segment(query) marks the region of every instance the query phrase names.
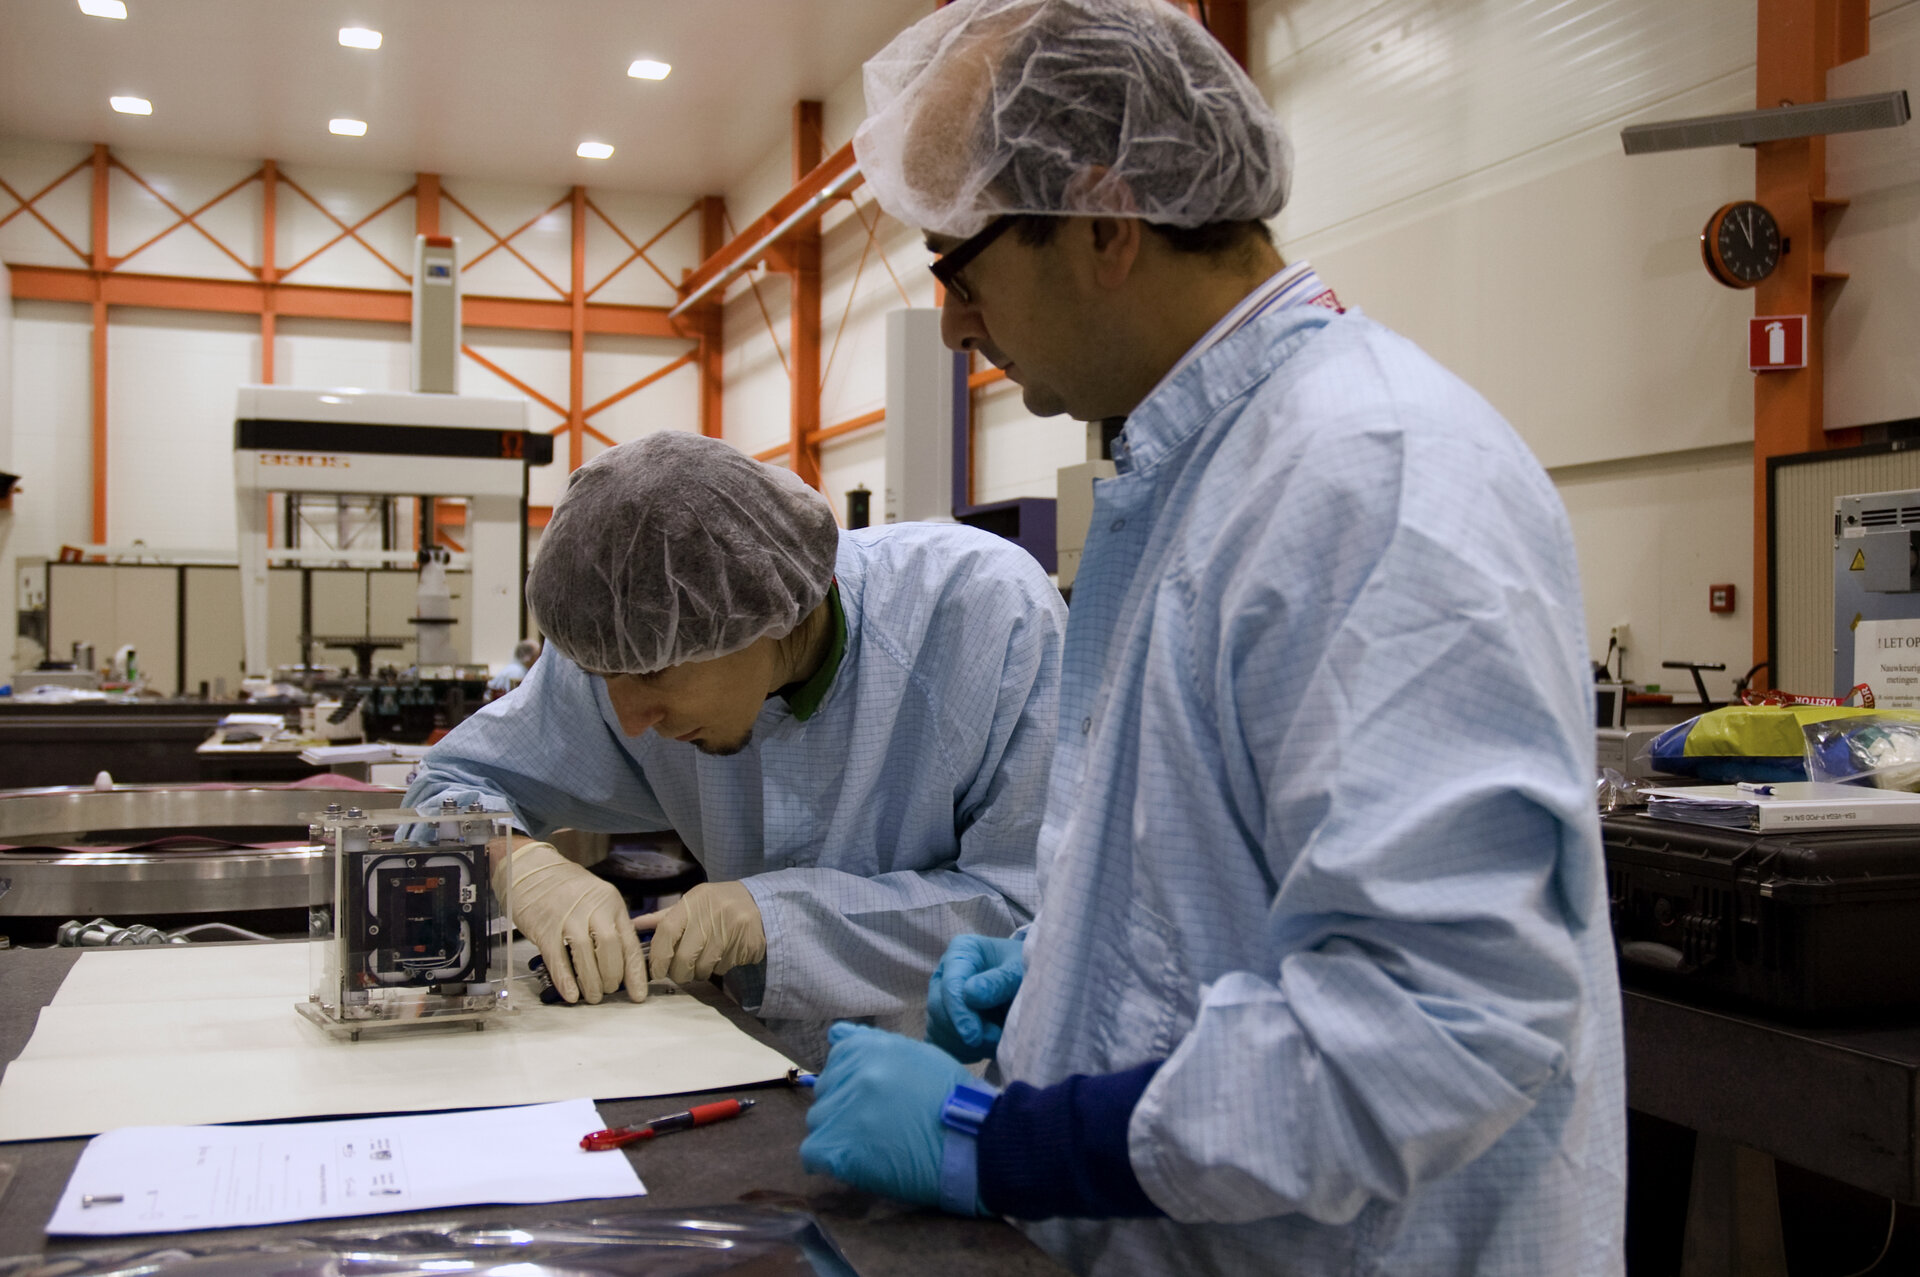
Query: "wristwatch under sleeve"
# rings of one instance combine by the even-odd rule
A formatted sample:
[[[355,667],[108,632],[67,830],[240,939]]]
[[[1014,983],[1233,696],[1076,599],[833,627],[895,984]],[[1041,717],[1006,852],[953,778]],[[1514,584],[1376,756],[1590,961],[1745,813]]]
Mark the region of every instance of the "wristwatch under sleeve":
[[[981,1214],[978,1202],[977,1135],[998,1096],[997,1092],[983,1082],[970,1080],[954,1084],[943,1106],[940,1120],[945,1128],[940,1177],[940,1207],[948,1212],[970,1216]]]

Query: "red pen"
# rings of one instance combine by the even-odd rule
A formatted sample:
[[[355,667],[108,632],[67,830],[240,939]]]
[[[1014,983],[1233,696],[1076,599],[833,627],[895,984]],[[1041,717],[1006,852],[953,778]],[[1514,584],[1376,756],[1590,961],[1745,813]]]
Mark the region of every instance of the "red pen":
[[[580,1146],[589,1151],[601,1151],[613,1149],[661,1134],[682,1130],[736,1117],[754,1105],[755,1101],[750,1099],[730,1099],[694,1107],[689,1110],[655,1119],[642,1126],[601,1130],[582,1137]]]

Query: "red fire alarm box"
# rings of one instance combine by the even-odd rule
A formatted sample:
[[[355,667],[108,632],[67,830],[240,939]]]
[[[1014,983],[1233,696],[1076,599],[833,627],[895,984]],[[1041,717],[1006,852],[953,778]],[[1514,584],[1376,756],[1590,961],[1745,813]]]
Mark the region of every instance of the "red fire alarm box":
[[[1735,612],[1736,587],[1732,584],[1714,584],[1709,586],[1709,607],[1711,613],[1720,614]]]

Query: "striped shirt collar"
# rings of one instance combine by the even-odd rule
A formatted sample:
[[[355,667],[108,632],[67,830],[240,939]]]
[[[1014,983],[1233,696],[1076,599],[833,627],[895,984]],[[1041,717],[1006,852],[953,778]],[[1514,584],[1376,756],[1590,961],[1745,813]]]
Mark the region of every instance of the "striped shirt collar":
[[[1333,290],[1324,284],[1307,260],[1300,260],[1274,274],[1252,291],[1224,316],[1190,349],[1156,385],[1148,398],[1172,381],[1193,362],[1260,315],[1298,305],[1318,305],[1342,314],[1345,310]]]

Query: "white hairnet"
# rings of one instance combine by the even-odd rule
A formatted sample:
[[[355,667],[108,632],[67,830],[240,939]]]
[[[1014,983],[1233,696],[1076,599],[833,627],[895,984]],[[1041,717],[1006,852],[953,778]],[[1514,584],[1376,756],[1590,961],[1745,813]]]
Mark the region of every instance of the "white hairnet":
[[[1167,0],[958,0],[910,27],[864,65],[868,116],[853,139],[858,160],[882,207],[911,226],[959,237],[973,235],[999,214],[1125,215],[1182,227],[1271,217],[1284,206],[1293,158],[1285,133],[1251,81],[1211,35]]]
[[[651,673],[669,666],[732,654],[763,636],[788,634],[823,601],[835,570],[839,531],[829,503],[790,472],[755,461],[722,441],[672,430],[611,448],[574,473],[545,531],[527,582],[527,602],[546,637],[580,667],[594,673]]]

